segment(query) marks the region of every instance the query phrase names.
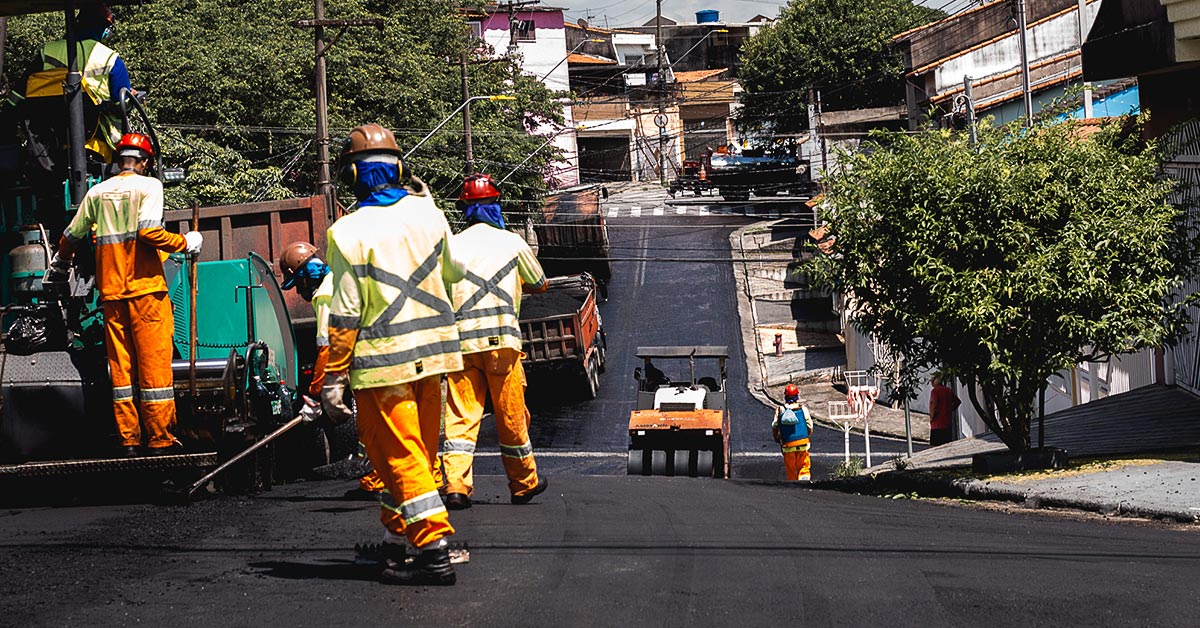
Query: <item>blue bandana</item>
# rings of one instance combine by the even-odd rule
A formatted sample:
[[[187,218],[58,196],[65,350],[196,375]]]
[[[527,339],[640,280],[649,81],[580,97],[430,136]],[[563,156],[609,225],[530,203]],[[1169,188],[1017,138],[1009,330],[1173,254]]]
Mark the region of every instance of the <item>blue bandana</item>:
[[[298,279],[305,278],[303,279],[322,280],[330,270],[327,264],[318,259],[314,258],[309,260],[306,264],[297,270],[281,287],[285,290],[290,289],[294,286]]]
[[[360,206],[367,206],[371,205],[382,206],[392,205],[408,195],[407,191],[398,185],[400,173],[397,165],[379,162],[361,161],[356,164],[356,176],[354,191]]]
[[[469,224],[481,222],[485,223],[500,229],[505,229],[505,223],[501,213],[500,203],[496,202],[491,203],[479,203],[466,206],[463,211],[464,217]]]

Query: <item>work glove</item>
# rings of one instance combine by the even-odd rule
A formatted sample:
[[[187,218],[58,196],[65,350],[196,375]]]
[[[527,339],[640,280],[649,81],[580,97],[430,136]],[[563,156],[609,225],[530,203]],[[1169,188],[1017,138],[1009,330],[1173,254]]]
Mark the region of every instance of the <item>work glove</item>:
[[[198,256],[201,252],[203,241],[202,233],[195,231],[189,231],[184,235],[186,243],[186,247],[185,252],[189,255],[194,256]]]
[[[318,421],[323,415],[321,403],[314,399],[306,395],[302,395],[303,404],[301,408],[298,416],[304,419],[305,422],[312,423]]]
[[[353,411],[346,402],[345,398],[349,385],[349,377],[347,372],[340,373],[330,373],[325,376],[322,392],[322,404],[326,417],[335,425],[343,424],[353,418]]]
[[[69,278],[69,271],[70,261],[62,259],[56,252],[51,262],[43,277],[43,284],[62,284],[67,282]]]

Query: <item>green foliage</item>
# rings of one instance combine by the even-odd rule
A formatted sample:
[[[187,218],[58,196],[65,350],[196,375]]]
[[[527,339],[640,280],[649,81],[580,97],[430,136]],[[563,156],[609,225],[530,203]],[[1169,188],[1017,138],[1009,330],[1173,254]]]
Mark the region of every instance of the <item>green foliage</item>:
[[[846,479],[860,476],[865,469],[865,463],[862,457],[851,457],[848,461],[844,461],[838,464],[832,472],[833,479]]]
[[[168,193],[170,207],[185,207],[194,198],[205,204],[269,199],[310,194],[316,188],[318,167],[316,163],[313,29],[292,27],[292,21],[312,18],[312,4],[287,0],[156,0],[147,4],[117,7],[117,35],[109,43],[126,61],[134,87],[149,93],[147,108],[164,138],[164,159],[167,165],[188,167],[189,181]],[[402,148],[411,147],[461,104],[460,55],[475,48],[462,14],[448,0],[340,0],[327,5],[329,19],[382,18],[383,28],[353,27],[339,37],[326,56],[331,154],[336,159],[341,140],[353,126],[374,121],[393,129]],[[531,77],[520,77],[513,87],[514,65],[508,58],[470,66],[472,95],[515,95],[516,101],[476,102],[471,106],[476,167],[501,177],[541,146],[546,122],[561,121],[561,107],[553,94]],[[430,184],[439,198],[453,194],[461,181],[464,147],[461,122],[455,118],[410,157],[410,170]],[[9,78],[24,76],[45,40],[61,37],[61,14],[13,17],[9,23]],[[545,192],[544,172],[557,153],[544,148],[506,186],[506,199],[537,198]],[[338,33],[329,28],[327,41]]]
[[[814,270],[833,288],[849,296],[852,324],[901,352],[912,369],[939,367],[964,381],[976,411],[1013,451],[1027,448],[1036,395],[1051,375],[1085,361],[1174,342],[1183,330],[1183,307],[1175,293],[1197,267],[1197,243],[1188,238],[1183,212],[1167,202],[1176,184],[1160,176],[1163,157],[1154,145],[1140,146],[1138,125],[1126,120],[1107,123],[1090,137],[1077,123],[1040,122],[1031,129],[980,127],[978,146],[971,146],[965,134],[942,130],[916,134],[878,133],[860,151],[842,156],[839,170],[826,180],[830,231],[836,237],[835,254],[814,260]]]
[[[910,0],[793,0],[782,12],[779,20],[748,40],[742,49],[739,76],[743,89],[741,123],[747,126],[769,125],[779,132],[797,132],[807,128],[808,89],[821,88],[824,107],[829,110],[894,105],[904,101],[902,56],[890,45],[891,38],[899,33],[942,17],[944,13],[913,4]]]

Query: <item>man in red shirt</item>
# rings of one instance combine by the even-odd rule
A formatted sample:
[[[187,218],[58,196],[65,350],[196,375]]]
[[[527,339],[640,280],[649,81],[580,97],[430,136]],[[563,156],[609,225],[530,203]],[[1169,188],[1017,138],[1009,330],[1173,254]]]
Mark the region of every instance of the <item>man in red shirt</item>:
[[[961,402],[950,388],[942,384],[942,377],[940,373],[935,373],[931,379],[932,389],[930,395],[929,411],[930,415],[930,446],[936,446],[948,443],[953,440],[952,423],[953,416]]]

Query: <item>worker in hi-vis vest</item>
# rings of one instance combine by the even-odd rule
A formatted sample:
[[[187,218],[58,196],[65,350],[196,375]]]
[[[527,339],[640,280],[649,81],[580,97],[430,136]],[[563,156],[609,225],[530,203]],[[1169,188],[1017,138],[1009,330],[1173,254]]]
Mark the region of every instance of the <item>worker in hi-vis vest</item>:
[[[281,286],[284,290],[295,289],[301,298],[312,303],[316,322],[316,353],[310,385],[303,398],[304,406],[301,411],[315,420],[319,416],[321,395],[329,352],[329,316],[333,290],[333,284],[329,266],[322,260],[316,247],[308,242],[295,242],[285,248],[279,259],[279,267],[284,280]],[[359,486],[345,493],[347,498],[363,498],[378,499],[383,490],[383,484],[377,473],[372,469],[359,478]],[[366,452],[361,445],[355,455],[361,462]]]
[[[463,269],[451,254],[451,233],[447,220],[419,180],[412,178],[412,188],[404,187],[402,155],[392,133],[375,123],[353,128],[341,152],[339,170],[342,180],[352,185],[360,208],[336,221],[328,230],[328,257],[333,279],[329,332],[330,349],[321,400],[327,416],[336,423],[353,417],[346,401],[348,388],[354,391],[358,435],[385,487],[381,502],[381,520],[386,529],[384,542],[394,556],[380,573],[380,581],[391,584],[450,585],[456,583],[446,537],[454,533],[431,468],[440,441],[441,375],[463,369],[460,342],[448,285],[463,278]],[[416,554],[406,561],[403,551],[405,539]]]
[[[499,447],[513,504],[525,504],[547,489],[548,481],[538,474],[528,433],[530,418],[524,399],[526,380],[522,365],[521,338],[518,319],[522,291],[545,291],[547,279],[532,250],[521,236],[506,230],[499,203],[500,192],[488,175],[474,174],[464,181],[458,204],[469,227],[453,237],[453,247],[465,268],[466,278],[454,285],[452,292],[463,357],[463,370],[448,374],[445,437],[442,450],[447,506],[452,509],[470,508],[473,489],[473,459],[486,401],[490,394],[499,442]]]
[[[115,15],[105,4],[86,4],[75,18],[79,68],[82,75],[82,88],[92,105],[100,107],[100,113],[96,128],[86,130],[85,148],[99,155],[106,162],[113,162],[115,146],[121,137],[122,123],[116,107],[105,107],[106,102],[117,103],[122,88],[131,89],[130,78],[124,62],[118,53],[103,43],[115,31]],[[25,96],[30,98],[49,95],[61,95],[68,65],[67,43],[65,39],[50,41],[42,48],[42,71],[31,74],[27,83]]]
[[[811,415],[799,398],[799,389],[794,385],[789,384],[784,389],[785,404],[776,408],[772,425],[772,434],[775,441],[780,444],[785,464],[786,478],[793,481],[807,481],[811,480],[810,437],[813,427]]]
[[[103,312],[114,413],[123,457],[139,457],[145,426],[147,452],[154,455],[182,453],[182,446],[172,432],[176,420],[172,366],[174,317],[162,266],[168,253],[185,252],[194,257],[200,255],[203,239],[199,231],[178,235],[163,228],[163,184],[158,180],[145,174],[155,154],[149,137],[130,132],[117,145],[120,173],[90,188],[60,240],[59,247],[42,281],[50,285],[67,283],[74,252],[85,238],[93,238],[96,264],[96,283]]]

